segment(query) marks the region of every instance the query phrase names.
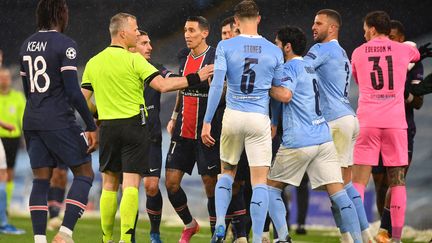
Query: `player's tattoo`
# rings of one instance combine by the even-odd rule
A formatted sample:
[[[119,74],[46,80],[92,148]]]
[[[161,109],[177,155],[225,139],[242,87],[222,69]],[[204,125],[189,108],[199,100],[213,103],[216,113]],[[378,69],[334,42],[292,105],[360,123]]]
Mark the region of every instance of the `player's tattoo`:
[[[388,176],[389,186],[405,185],[405,167],[389,167],[388,169],[387,167],[387,172]]]
[[[228,170],[232,171],[232,170],[236,169],[237,166],[236,165],[232,165],[228,163],[224,162],[223,161],[223,166],[224,170]]]

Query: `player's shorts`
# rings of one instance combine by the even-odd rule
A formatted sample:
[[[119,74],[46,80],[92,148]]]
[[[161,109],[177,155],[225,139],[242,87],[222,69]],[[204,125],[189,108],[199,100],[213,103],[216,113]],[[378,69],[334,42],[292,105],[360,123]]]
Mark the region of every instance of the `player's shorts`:
[[[87,153],[88,146],[87,139],[83,130],[78,126],[72,126],[68,128],[56,130],[25,130],[24,135],[27,147],[27,151],[30,159],[31,168],[34,169],[49,167],[53,168],[57,166],[57,163],[62,163],[70,167],[78,166],[84,163],[91,161],[91,155]]]
[[[354,149],[354,164],[359,165],[367,165],[374,166],[378,165],[380,151],[383,159],[383,165],[388,167],[397,166],[406,166],[408,163],[407,129],[388,129],[376,128],[362,127]]]
[[[216,143],[213,147],[208,147],[202,143],[201,139],[196,139],[179,138],[172,141],[167,155],[166,164],[165,168],[172,169],[176,169],[182,171],[186,173],[191,174],[196,162],[198,169],[198,174],[203,175],[207,175],[214,176],[220,173],[219,142],[216,138]]]
[[[301,148],[287,148],[282,146],[280,147],[270,170],[268,178],[272,180],[290,184],[295,186],[299,186],[303,178],[305,173],[307,173],[311,184],[312,189],[318,188],[325,185],[335,183],[343,183],[339,160],[338,159],[336,150],[333,142],[328,142],[319,145],[303,147]]]
[[[57,169],[66,170],[68,169],[68,166],[62,163],[57,163],[56,167]]]
[[[108,120],[101,121],[100,132],[100,150],[99,154],[100,160],[100,166],[99,170],[102,172],[106,171],[117,172],[136,173],[142,175],[148,171],[148,164],[149,136],[149,132],[146,126],[141,125],[139,116],[135,116],[131,118]]]
[[[339,118],[335,120],[328,122],[329,127],[330,126],[334,144],[336,149],[339,160],[341,164],[341,167],[346,168],[353,165],[353,153],[355,142],[358,136],[359,132],[359,123],[357,117],[352,115],[348,115]]]
[[[221,149],[220,156],[221,160],[232,165],[237,165],[244,148],[246,150],[249,166],[271,166],[272,148],[270,122],[269,116],[257,113],[239,111],[226,108],[224,114],[222,123],[221,144]]]
[[[20,138],[6,138],[4,137],[0,139],[2,139],[3,145],[6,155],[6,159],[7,167],[10,168],[14,168],[17,154],[20,143]]]
[[[161,142],[150,142],[149,148],[148,159],[149,168],[147,172],[142,175],[145,177],[156,177],[160,178],[162,166],[162,146]]]
[[[1,138],[0,140],[0,169],[5,169],[7,168],[6,157],[5,151],[3,145]]]
[[[408,166],[410,166],[412,161],[413,153],[413,149],[414,139],[416,132],[416,130],[414,129],[409,129],[407,130],[408,144]],[[386,168],[384,167],[382,158],[381,153],[379,157],[379,162],[377,166],[373,166],[372,169],[372,173],[375,174],[381,174],[386,172]]]
[[[235,178],[236,181],[250,181],[250,168],[248,163],[248,159],[245,151],[243,151],[240,157],[240,159],[237,166],[237,170]],[[281,137],[279,133],[272,139],[272,160],[273,160],[277,152],[281,142]]]

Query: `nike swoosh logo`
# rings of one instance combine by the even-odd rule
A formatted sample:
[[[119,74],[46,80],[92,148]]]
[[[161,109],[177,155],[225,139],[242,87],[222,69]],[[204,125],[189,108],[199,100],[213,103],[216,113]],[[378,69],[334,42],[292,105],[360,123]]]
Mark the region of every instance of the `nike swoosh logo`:
[[[208,166],[208,170],[210,170],[216,167],[216,165],[212,165],[214,166]]]
[[[150,169],[150,172],[153,172],[159,170],[159,168],[155,168],[157,169]]]

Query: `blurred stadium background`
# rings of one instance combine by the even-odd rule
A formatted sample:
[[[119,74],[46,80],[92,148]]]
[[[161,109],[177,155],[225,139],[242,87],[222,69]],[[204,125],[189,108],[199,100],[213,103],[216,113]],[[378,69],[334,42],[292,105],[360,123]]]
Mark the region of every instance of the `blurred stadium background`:
[[[106,47],[110,42],[108,27],[110,17],[119,12],[127,12],[137,16],[140,29],[146,30],[152,39],[153,51],[152,59],[176,71],[178,69],[176,55],[179,50],[184,47],[183,28],[186,17],[192,15],[202,15],[208,19],[212,29],[207,43],[215,47],[220,39],[220,22],[226,17],[232,15],[232,8],[240,1],[206,0],[185,0],[181,1],[165,0],[148,0],[144,1],[134,0],[69,0],[69,25],[65,33],[77,41],[79,48],[79,61],[81,72],[86,62],[94,55]],[[260,26],[260,33],[270,40],[274,40],[274,33],[281,26],[287,24],[300,26],[307,33],[309,46],[313,45],[311,27],[316,11],[323,8],[333,8],[341,13],[343,20],[340,42],[350,56],[354,48],[364,43],[362,18],[371,10],[386,10],[393,19],[400,20],[406,27],[407,39],[422,44],[432,41],[432,0],[365,0],[361,1],[343,0],[256,0],[261,9],[262,20]],[[406,216],[407,224],[418,229],[432,229],[432,151],[431,147],[432,137],[432,98],[426,96],[423,108],[415,113],[417,128],[413,164],[407,177],[408,205]],[[3,65],[11,68],[14,75],[14,88],[22,89],[18,73],[18,53],[22,41],[36,30],[35,12],[37,1],[31,0],[0,0],[0,48],[4,53]],[[23,146],[19,153],[16,169],[16,188],[11,207],[14,212],[27,213],[27,205],[32,177],[27,155]],[[186,176],[183,185],[189,197],[192,214],[206,220],[206,205],[201,202],[205,197],[200,178],[195,171],[192,177]],[[328,200],[322,200],[326,195],[320,192],[311,194],[310,207],[307,224],[333,225]],[[162,95],[162,126],[165,126],[170,116],[175,98],[175,93]],[[100,186],[100,175],[97,176],[92,189],[89,209],[97,215]],[[371,221],[376,219],[376,212],[374,202],[373,184],[371,184],[367,195],[368,215]],[[164,204],[163,219],[175,223],[179,221],[167,199]],[[351,99],[355,107],[357,102],[357,86],[351,84]],[[432,59],[426,59],[423,63],[425,67],[425,74],[432,73]],[[169,144],[169,137],[164,130],[164,156]],[[98,155],[96,151],[93,155],[94,170],[98,168]],[[165,197],[164,181],[162,177],[161,188]],[[144,206],[141,199],[141,207],[144,218]],[[293,205],[294,211],[297,205]]]

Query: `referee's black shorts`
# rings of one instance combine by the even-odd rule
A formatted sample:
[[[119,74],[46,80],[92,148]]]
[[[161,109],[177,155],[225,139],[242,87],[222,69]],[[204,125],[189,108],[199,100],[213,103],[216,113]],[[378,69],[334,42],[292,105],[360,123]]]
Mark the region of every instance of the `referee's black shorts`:
[[[142,175],[148,172],[148,156],[149,144],[150,142],[148,128],[140,124],[141,120],[139,116],[133,116],[135,117],[125,119],[103,120],[101,121],[100,132],[100,149],[99,160],[100,166],[99,170],[102,172],[108,171],[117,172],[136,173]]]

